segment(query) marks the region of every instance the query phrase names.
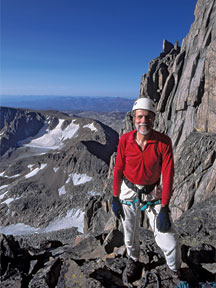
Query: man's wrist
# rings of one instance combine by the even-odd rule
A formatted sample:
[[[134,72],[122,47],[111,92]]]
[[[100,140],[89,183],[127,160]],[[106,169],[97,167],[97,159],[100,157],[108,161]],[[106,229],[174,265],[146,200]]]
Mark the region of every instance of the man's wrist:
[[[114,196],[113,194],[113,199],[112,197],[113,201],[118,202],[119,200],[119,196]]]

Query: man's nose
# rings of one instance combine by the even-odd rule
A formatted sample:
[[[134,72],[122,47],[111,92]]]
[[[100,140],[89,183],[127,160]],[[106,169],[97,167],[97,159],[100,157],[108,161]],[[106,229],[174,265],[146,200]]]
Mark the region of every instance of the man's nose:
[[[144,123],[148,121],[149,120],[149,116],[143,115],[142,119],[141,117],[141,122]]]

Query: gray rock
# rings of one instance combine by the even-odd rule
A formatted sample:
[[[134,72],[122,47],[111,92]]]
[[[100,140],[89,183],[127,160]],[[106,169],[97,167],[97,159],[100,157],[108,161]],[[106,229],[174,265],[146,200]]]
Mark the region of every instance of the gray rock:
[[[202,201],[215,195],[215,184],[216,174],[215,169],[216,161],[215,163],[216,149],[216,135],[212,133],[201,133],[195,132],[191,133],[184,143],[176,156],[175,169],[175,173],[174,190],[173,195],[171,200],[172,214],[173,218],[176,219],[181,216],[183,212],[189,209],[196,203],[202,202]]]
[[[53,260],[51,260],[45,264],[45,267],[38,270],[29,283],[28,287],[31,288],[41,288],[56,287],[58,280],[61,267],[61,263],[59,258]]]
[[[2,155],[10,148],[16,147],[18,141],[37,134],[37,133],[43,125],[45,120],[44,116],[42,114],[28,110],[17,109],[2,107],[0,107],[0,129],[2,134],[0,141],[0,145],[1,149],[0,152],[0,156]]]

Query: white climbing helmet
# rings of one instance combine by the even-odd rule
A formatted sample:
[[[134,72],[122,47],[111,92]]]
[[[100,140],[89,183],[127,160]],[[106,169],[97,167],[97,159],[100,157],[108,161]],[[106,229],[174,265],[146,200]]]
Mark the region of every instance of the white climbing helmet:
[[[154,113],[155,114],[156,114],[156,110],[154,101],[149,98],[147,98],[141,97],[143,98],[138,98],[134,103],[132,110],[133,111],[140,109],[148,110]]]

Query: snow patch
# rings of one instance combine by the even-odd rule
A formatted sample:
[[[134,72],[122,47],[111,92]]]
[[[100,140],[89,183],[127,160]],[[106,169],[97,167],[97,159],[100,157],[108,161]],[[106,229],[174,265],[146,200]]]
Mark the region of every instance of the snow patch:
[[[9,198],[7,199],[0,204],[4,204],[4,203],[8,205],[16,199],[14,198]]]
[[[82,127],[84,128],[88,128],[92,130],[90,131],[97,131],[97,129],[94,125],[94,123],[90,123],[92,124],[88,124],[84,126]]]
[[[21,175],[19,174],[15,174],[17,175],[10,176],[6,176],[4,177],[11,178],[15,178]]]
[[[0,195],[0,200],[4,198],[4,196],[9,192],[7,191],[5,192],[4,193]],[[6,186],[7,186],[7,185],[6,184]]]
[[[96,191],[95,191],[91,190],[93,191],[88,191],[88,193],[87,194],[91,196],[95,196],[100,195],[100,193]]]
[[[73,173],[75,174],[70,174],[71,177],[74,185],[77,186],[75,185],[80,185],[90,181],[92,180],[92,177],[91,177],[86,174],[79,174]]]
[[[65,186],[63,186],[58,189],[59,196],[63,195],[67,193],[65,189]]]
[[[72,123],[75,121],[74,119],[71,124],[68,125],[65,130],[63,130],[62,140],[70,139],[76,136],[77,135],[77,131],[78,131],[80,127],[79,124]]]
[[[4,175],[5,171],[1,173],[0,172],[0,177],[2,177]]]
[[[67,211],[67,213],[65,217],[59,217],[52,221],[47,227],[43,228],[35,228],[30,226],[23,223],[12,224],[5,227],[0,226],[0,233],[2,233],[6,235],[25,235],[35,233],[44,233],[61,230],[62,229],[68,229],[73,227],[77,227],[79,232],[83,234],[84,226],[84,212],[83,212],[79,209],[72,209]]]
[[[54,172],[56,173],[59,169],[59,167],[55,168],[53,168]]]
[[[63,119],[59,119],[59,123],[58,124],[54,129],[50,130],[49,129],[47,124],[42,127],[38,134],[34,137],[30,137],[19,143],[25,146],[52,149],[57,149],[62,147],[63,145],[63,141],[67,139],[72,139],[70,138],[76,137],[77,132],[80,128],[79,124],[72,123],[76,120],[73,120],[63,131],[61,127],[65,120]]]
[[[0,190],[2,190],[7,187],[9,186],[7,185],[2,185],[1,187],[0,185]]]
[[[84,212],[83,212],[79,209],[72,209],[68,211],[65,217],[60,217],[51,222],[45,229],[44,232],[48,232],[55,231],[62,229],[67,229],[73,227],[77,227],[79,232],[83,233],[84,225]]]
[[[35,228],[28,225],[26,225],[22,223],[18,223],[16,224],[12,224],[5,227],[0,226],[0,233],[2,233],[6,235],[25,235],[35,233],[39,230],[39,228]]]
[[[41,166],[36,168],[26,175],[25,174],[25,178],[29,178],[36,175],[40,170],[44,169],[47,165],[48,164],[41,164]]]
[[[4,175],[5,172],[2,173],[0,174],[1,177],[5,177],[5,178],[15,178],[21,175],[20,174],[17,174],[12,176],[7,176],[7,175]],[[4,176],[3,176],[4,175]]]
[[[26,167],[29,168],[31,171],[33,168],[34,164],[30,164]]]

